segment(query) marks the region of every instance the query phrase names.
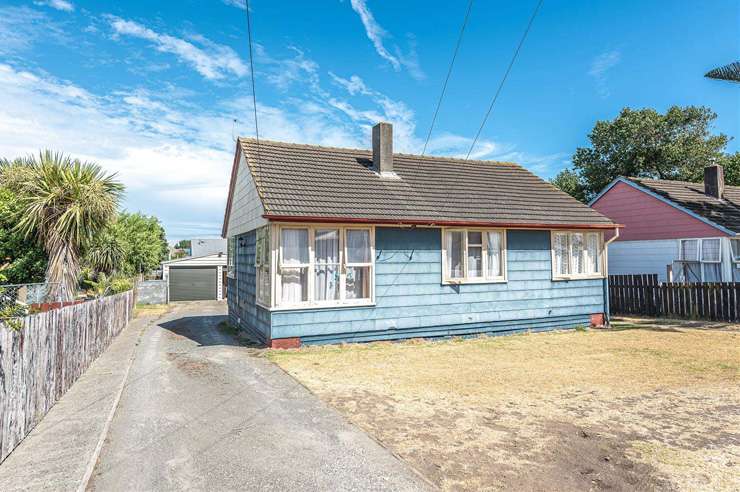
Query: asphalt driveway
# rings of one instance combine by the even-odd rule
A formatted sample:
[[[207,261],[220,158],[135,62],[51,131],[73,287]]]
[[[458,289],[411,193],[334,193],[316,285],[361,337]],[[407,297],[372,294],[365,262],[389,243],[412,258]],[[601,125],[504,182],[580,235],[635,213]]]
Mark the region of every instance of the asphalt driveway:
[[[279,368],[264,358],[260,350],[246,346],[217,325],[225,319],[225,304],[213,302],[177,303],[171,312],[144,332],[125,388],[89,486],[91,490],[331,490],[420,490],[426,487],[406,465],[315,397]]]

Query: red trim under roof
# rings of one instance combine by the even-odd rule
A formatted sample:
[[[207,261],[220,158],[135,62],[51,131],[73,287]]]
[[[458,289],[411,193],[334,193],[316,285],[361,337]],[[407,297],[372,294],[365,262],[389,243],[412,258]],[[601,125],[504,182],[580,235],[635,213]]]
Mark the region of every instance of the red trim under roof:
[[[280,222],[334,223],[350,223],[400,225],[447,226],[497,227],[504,228],[537,229],[590,229],[609,230],[625,227],[620,224],[553,224],[531,223],[508,223],[485,221],[460,221],[425,219],[382,219],[335,217],[305,216],[295,216],[264,214],[263,218],[273,221]]]

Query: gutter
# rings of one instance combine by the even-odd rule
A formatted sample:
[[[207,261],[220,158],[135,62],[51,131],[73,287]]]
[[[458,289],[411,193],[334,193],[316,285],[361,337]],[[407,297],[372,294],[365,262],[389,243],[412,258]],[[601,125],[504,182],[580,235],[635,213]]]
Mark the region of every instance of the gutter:
[[[605,275],[603,281],[603,289],[605,312],[604,311],[605,319],[605,323],[608,328],[610,325],[610,316],[609,293],[609,283],[608,260],[608,246],[619,237],[619,227],[614,227],[615,235],[611,238],[605,242],[605,248],[604,250],[605,254],[604,263]]]
[[[295,216],[268,214],[262,214],[264,219],[276,222],[336,223],[365,224],[371,224],[395,226],[418,226],[491,227],[518,229],[596,229],[600,230],[607,229],[618,229],[625,226],[612,223],[606,224],[556,224],[534,223],[506,223],[486,221],[469,221],[425,219],[379,219],[352,217],[302,216]]]

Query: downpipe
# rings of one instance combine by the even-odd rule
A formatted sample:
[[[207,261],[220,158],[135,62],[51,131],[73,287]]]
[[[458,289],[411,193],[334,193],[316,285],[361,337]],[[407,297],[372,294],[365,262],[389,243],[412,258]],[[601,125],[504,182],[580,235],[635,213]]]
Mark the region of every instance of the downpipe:
[[[604,311],[605,325],[610,328],[610,322],[611,322],[609,298],[609,291],[608,250],[608,246],[620,236],[620,229],[616,226],[614,236],[605,242],[604,257],[604,265],[605,275],[603,281],[603,290],[605,313]]]

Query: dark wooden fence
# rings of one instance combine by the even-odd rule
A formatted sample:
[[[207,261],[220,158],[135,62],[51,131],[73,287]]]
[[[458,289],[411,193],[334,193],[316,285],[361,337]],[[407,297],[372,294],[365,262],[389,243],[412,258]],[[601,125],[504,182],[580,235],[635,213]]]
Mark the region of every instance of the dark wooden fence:
[[[609,294],[610,312],[614,314],[631,315],[629,314],[673,318],[684,318],[735,322],[740,320],[740,283],[675,283],[659,282],[656,274],[638,274],[636,275],[609,275]]]
[[[4,460],[99,355],[108,347],[112,340],[126,325],[131,317],[135,299],[133,290],[123,293],[28,316],[22,319],[22,327],[17,330],[5,326],[0,321],[0,463]]]

